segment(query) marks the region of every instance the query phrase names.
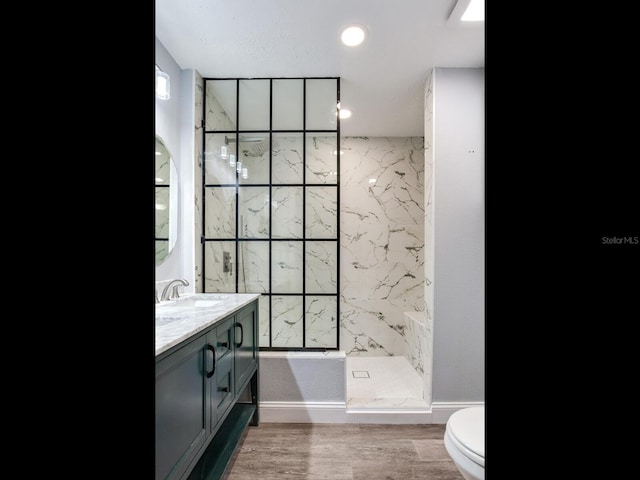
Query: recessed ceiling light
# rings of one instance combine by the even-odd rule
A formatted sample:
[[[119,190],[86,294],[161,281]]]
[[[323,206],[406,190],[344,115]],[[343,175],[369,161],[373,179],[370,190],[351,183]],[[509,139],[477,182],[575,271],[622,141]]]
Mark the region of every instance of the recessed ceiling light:
[[[357,25],[353,25],[348,27],[343,31],[341,35],[341,39],[344,44],[348,46],[356,46],[362,43],[365,39],[366,35],[364,27]]]
[[[340,109],[339,114],[339,118],[341,119],[345,119],[351,117],[352,113],[350,110],[346,109]]]
[[[483,25],[485,18],[484,12],[485,8],[485,0],[458,0],[450,14],[447,24],[454,27],[467,26],[474,26]]]
[[[470,0],[469,4],[461,17],[461,21],[484,21],[484,12],[485,0]]]

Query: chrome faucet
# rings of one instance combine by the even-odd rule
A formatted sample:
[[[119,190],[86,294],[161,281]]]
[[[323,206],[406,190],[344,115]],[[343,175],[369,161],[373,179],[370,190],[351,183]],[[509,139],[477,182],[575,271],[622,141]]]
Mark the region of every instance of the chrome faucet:
[[[189,282],[184,279],[175,279],[170,282],[166,286],[163,291],[161,296],[161,300],[170,300],[179,298],[178,288],[180,285],[184,286],[188,286]]]

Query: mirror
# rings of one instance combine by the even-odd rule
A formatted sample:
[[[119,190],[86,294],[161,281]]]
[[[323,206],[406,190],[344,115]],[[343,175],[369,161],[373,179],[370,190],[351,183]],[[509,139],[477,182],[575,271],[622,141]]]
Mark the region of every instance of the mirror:
[[[171,155],[162,139],[156,135],[155,144],[155,237],[156,265],[162,264],[174,248],[177,239],[178,217],[178,179],[177,170]]]

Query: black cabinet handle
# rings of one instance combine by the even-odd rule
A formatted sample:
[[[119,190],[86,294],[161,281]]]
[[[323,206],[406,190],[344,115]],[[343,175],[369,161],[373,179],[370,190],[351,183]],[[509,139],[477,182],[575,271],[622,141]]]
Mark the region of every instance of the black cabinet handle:
[[[229,387],[223,387],[219,389],[220,391],[228,393],[230,391]]]
[[[229,346],[228,342],[218,342],[218,346],[225,347],[225,348],[229,348]]]
[[[236,327],[240,327],[240,340],[237,344],[236,342],[236,347],[240,347],[242,345],[243,341],[243,327],[241,323],[236,323]]]
[[[207,344],[207,350],[212,352],[213,354],[213,365],[212,370],[211,372],[207,372],[207,378],[209,378],[214,375],[215,371],[216,362],[215,357],[216,357],[215,350],[213,346],[209,344]]]

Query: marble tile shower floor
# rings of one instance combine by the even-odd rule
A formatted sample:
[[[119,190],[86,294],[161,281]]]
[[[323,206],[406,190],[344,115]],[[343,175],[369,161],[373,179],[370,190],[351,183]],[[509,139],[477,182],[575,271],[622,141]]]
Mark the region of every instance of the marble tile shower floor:
[[[423,380],[405,357],[397,356],[386,356],[382,357],[346,357],[347,393],[347,408],[368,409],[366,408],[383,409],[428,408],[427,404],[423,397]]]

